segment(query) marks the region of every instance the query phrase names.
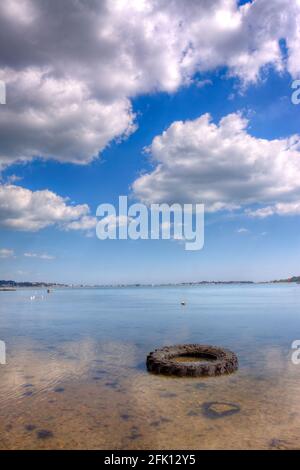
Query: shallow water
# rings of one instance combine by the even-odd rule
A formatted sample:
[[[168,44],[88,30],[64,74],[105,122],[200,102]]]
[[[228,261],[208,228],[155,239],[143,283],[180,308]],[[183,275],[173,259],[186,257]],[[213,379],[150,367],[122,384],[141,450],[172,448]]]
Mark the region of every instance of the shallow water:
[[[300,285],[201,286],[190,288],[153,288],[78,290],[57,290],[48,295],[43,291],[22,290],[15,292],[0,292],[0,339],[7,343],[7,365],[0,365],[0,449],[37,449],[41,448],[88,449],[178,449],[284,448],[294,449],[300,447],[300,365],[294,365],[291,360],[291,343],[300,337]],[[148,374],[145,368],[145,359],[148,352],[163,345],[195,342],[227,347],[238,354],[240,365],[239,371],[233,375],[214,378],[173,378]],[[183,299],[188,303],[184,306],[179,305]]]

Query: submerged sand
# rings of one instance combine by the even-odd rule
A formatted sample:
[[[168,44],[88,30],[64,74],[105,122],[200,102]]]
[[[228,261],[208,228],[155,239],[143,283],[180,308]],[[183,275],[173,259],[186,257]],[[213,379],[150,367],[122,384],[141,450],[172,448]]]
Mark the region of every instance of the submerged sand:
[[[251,353],[242,352],[242,364],[238,372],[229,376],[201,379],[164,377],[147,373],[139,349],[134,345],[124,342],[108,342],[100,345],[89,339],[76,342],[62,342],[57,347],[19,337],[10,356],[10,366],[1,368],[0,397],[0,449],[295,449],[300,447],[300,404],[298,397],[300,382],[299,369],[293,365],[288,354],[279,347],[263,347]]]

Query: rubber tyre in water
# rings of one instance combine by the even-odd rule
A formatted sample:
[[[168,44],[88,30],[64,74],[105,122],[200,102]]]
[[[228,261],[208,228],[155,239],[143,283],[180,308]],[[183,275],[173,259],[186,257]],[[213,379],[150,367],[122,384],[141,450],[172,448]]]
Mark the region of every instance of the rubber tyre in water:
[[[208,376],[215,376],[232,373],[238,369],[238,359],[236,355],[229,350],[209,345],[189,344],[182,345],[167,346],[150,353],[147,357],[147,367],[148,371],[158,374],[173,375],[182,377],[187,376],[191,377]],[[177,362],[176,358],[182,357],[201,358],[202,361],[196,362]],[[203,359],[208,359],[204,362]]]

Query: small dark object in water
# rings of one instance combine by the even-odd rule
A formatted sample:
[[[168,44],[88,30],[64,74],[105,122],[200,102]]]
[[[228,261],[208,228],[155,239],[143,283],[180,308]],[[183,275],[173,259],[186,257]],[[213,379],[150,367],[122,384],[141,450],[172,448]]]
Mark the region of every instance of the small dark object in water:
[[[113,389],[117,389],[119,384],[117,383],[119,382],[116,381],[112,382],[107,382],[106,381],[105,386],[109,387]]]
[[[238,359],[236,355],[229,350],[209,345],[189,344],[184,345],[168,346],[150,353],[147,357],[146,363],[148,371],[158,374],[174,375],[183,377],[184,376],[196,377],[203,376],[215,376],[235,372],[238,368]],[[176,358],[184,357],[199,358],[199,361],[183,362],[176,361]]]
[[[36,426],[32,424],[27,424],[29,425],[25,425],[25,430],[29,432],[34,431],[36,428]]]
[[[130,420],[130,415],[126,414],[121,414],[120,416],[122,420],[126,421]]]
[[[163,392],[159,395],[163,398],[175,398],[177,395],[175,393],[169,392]]]
[[[51,431],[45,430],[39,430],[38,432],[37,430],[37,435],[38,439],[46,439],[51,438],[53,437],[53,433]]]
[[[139,429],[135,426],[134,425],[131,429],[131,433],[129,437],[129,439],[133,441],[138,439],[142,437],[142,434],[140,434]]]
[[[292,448],[287,441],[280,439],[275,439],[277,438],[270,440],[270,447],[271,449],[284,450],[292,450]]]
[[[240,412],[240,406],[232,403],[222,402],[207,402],[202,405],[203,412],[205,416],[211,419],[216,419],[225,417],[230,416],[239,412]]]
[[[159,427],[161,423],[158,419],[157,421],[154,421],[150,422],[150,426],[157,427]]]
[[[181,301],[181,305],[184,306],[186,305],[186,302],[185,301]]]

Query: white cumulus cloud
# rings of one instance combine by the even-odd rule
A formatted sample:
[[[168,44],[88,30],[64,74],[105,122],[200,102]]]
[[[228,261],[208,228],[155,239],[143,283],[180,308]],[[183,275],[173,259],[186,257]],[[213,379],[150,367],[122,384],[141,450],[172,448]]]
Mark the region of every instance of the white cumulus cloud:
[[[81,228],[80,223],[85,220],[85,217],[89,216],[90,210],[88,204],[74,205],[70,204],[68,200],[48,190],[32,191],[22,187],[8,184],[6,185],[0,185],[0,227],[16,230],[27,231],[36,231],[54,225],[64,229],[73,222],[78,222],[78,229],[85,229],[84,222]]]
[[[89,215],[85,215],[78,220],[74,220],[66,224],[65,225],[65,229],[68,230],[84,230],[91,231],[96,227],[97,221],[96,217],[94,217]]]
[[[273,205],[264,207],[257,209],[247,211],[248,215],[253,217],[257,217],[262,219],[273,215],[286,216],[291,216],[300,215],[300,200],[293,202],[280,202]]]
[[[7,83],[7,104],[1,107],[0,120],[0,167],[5,167],[17,161],[26,161],[38,157],[80,164],[87,164],[114,139],[129,135],[135,128],[131,99],[137,95],[159,91],[174,92],[182,85],[189,84],[197,72],[208,72],[226,66],[230,75],[240,78],[243,83],[256,82],[269,64],[279,71],[286,70],[294,77],[299,76],[299,40],[300,6],[298,0],[258,0],[239,6],[237,0],[189,0],[188,7],[186,0],[65,0],[61,2],[50,0],[5,0],[0,3],[0,79]],[[286,60],[282,57],[280,41],[285,41],[287,56]],[[199,86],[208,82],[200,81]]]
[[[209,114],[205,114],[192,121],[176,121],[161,135],[155,137],[149,149],[155,167],[152,172],[141,175],[133,184],[133,192],[137,198],[147,203],[158,202],[205,203],[207,211],[231,210],[258,204],[271,206],[251,215],[266,216],[276,212],[282,214],[299,212],[300,190],[300,138],[297,134],[288,138],[269,140],[252,136],[248,130],[248,121],[236,112],[222,118],[216,125]]]

